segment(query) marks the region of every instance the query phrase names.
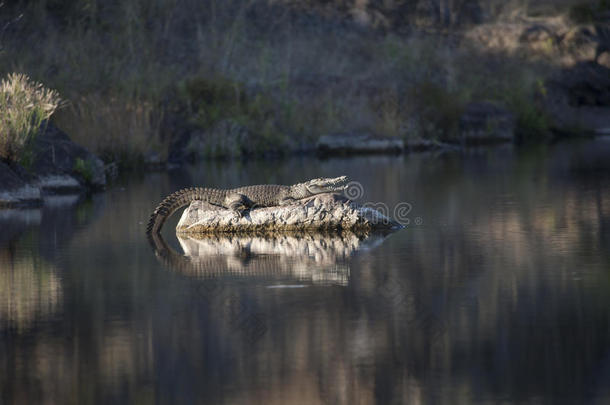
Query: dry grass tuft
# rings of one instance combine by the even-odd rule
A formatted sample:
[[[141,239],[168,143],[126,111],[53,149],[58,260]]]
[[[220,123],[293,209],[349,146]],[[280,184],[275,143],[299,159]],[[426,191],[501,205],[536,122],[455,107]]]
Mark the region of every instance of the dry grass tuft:
[[[41,83],[30,80],[27,75],[16,73],[12,73],[0,82],[0,158],[10,161],[19,161],[23,159],[27,147],[39,132],[41,124],[51,116],[62,102],[57,91],[45,88]]]
[[[104,161],[130,165],[137,164],[155,153],[161,161],[167,158],[167,146],[163,141],[161,135],[161,124],[163,117],[161,110],[151,102],[144,100],[133,100],[92,94],[74,99],[68,108],[62,111],[56,118],[58,125],[87,148],[97,152]]]

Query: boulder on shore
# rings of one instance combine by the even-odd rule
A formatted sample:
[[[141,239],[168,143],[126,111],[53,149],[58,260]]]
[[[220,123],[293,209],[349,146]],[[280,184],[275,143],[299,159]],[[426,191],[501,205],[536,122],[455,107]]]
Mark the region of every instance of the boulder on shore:
[[[0,208],[11,207],[20,207],[40,205],[42,201],[40,189],[23,179],[5,163],[0,160]]]
[[[552,128],[562,132],[587,133],[597,135],[610,135],[610,69],[594,62],[583,62],[570,68],[564,69],[546,82],[546,94],[543,99],[545,111],[551,119]]]
[[[88,189],[100,189],[106,185],[106,179],[103,162],[96,156],[81,146],[71,141],[67,135],[51,123],[43,124],[41,132],[34,142],[31,151],[31,164],[25,168],[16,163],[9,163],[0,161],[0,208],[34,206],[42,204],[42,194],[78,193]]]
[[[365,232],[377,230],[390,230],[402,228],[400,224],[375,209],[358,205],[352,202],[343,196],[331,193],[325,193],[299,201],[290,205],[252,209],[242,217],[229,210],[213,206],[203,201],[196,200],[184,211],[176,229],[177,234],[188,234],[232,232],[236,233],[247,232],[297,231],[311,230],[318,231],[350,230],[357,232]]]
[[[36,138],[33,148],[33,159],[31,172],[37,176],[37,184],[42,190],[56,192],[78,190],[86,188],[99,189],[106,185],[106,179],[103,162],[95,155],[83,147],[75,143],[61,130],[49,122],[44,131]]]

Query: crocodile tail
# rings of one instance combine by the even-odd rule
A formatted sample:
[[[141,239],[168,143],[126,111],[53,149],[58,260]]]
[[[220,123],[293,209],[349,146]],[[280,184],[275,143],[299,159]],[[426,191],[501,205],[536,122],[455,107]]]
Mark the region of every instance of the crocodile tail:
[[[183,256],[179,254],[166,243],[160,233],[148,233],[148,240],[159,262],[164,266],[170,269],[177,269],[181,270],[184,268],[188,268],[188,263],[184,263],[187,259]]]
[[[186,188],[175,192],[165,198],[155,209],[149,220],[147,228],[147,234],[158,233],[167,219],[175,212],[181,208],[189,204],[194,200],[206,200],[205,195],[205,189],[201,188]]]

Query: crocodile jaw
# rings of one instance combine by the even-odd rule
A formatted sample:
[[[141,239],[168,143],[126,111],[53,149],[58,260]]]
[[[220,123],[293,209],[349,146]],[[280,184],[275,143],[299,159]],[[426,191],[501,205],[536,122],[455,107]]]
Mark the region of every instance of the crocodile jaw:
[[[319,178],[311,180],[302,184],[310,195],[332,192],[342,191],[348,186],[345,184],[347,181],[347,176],[340,176],[335,178]]]

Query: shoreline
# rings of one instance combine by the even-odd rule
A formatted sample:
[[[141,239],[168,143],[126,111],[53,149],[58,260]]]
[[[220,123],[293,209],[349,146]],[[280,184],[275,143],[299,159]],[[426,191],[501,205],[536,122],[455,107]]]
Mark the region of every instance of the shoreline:
[[[388,153],[370,152],[349,152],[341,151],[334,153],[321,153],[314,148],[310,148],[287,152],[282,154],[270,152],[260,154],[235,157],[210,157],[191,162],[174,163],[168,162],[161,164],[140,165],[129,171],[120,171],[108,177],[108,183],[102,187],[87,187],[80,185],[76,186],[71,181],[68,188],[62,183],[56,183],[51,187],[45,185],[36,180],[23,181],[23,186],[19,188],[6,189],[0,190],[0,211],[39,209],[46,205],[45,201],[57,197],[81,197],[105,191],[108,186],[112,187],[117,184],[116,180],[123,178],[130,173],[138,173],[142,175],[167,172],[185,167],[196,166],[207,162],[230,163],[272,160],[280,162],[295,159],[325,160],[358,158],[365,157],[378,157],[399,158],[414,154],[418,155],[455,153],[457,154],[499,148],[518,148],[536,145],[547,146],[580,141],[586,142],[607,137],[608,135],[583,134],[578,136],[570,136],[560,135],[549,138],[549,142],[539,143],[498,142],[483,144],[469,144],[465,145],[447,144],[431,148],[419,149],[407,149]],[[23,187],[28,189],[27,198],[23,198]],[[0,163],[0,172],[9,167]]]

